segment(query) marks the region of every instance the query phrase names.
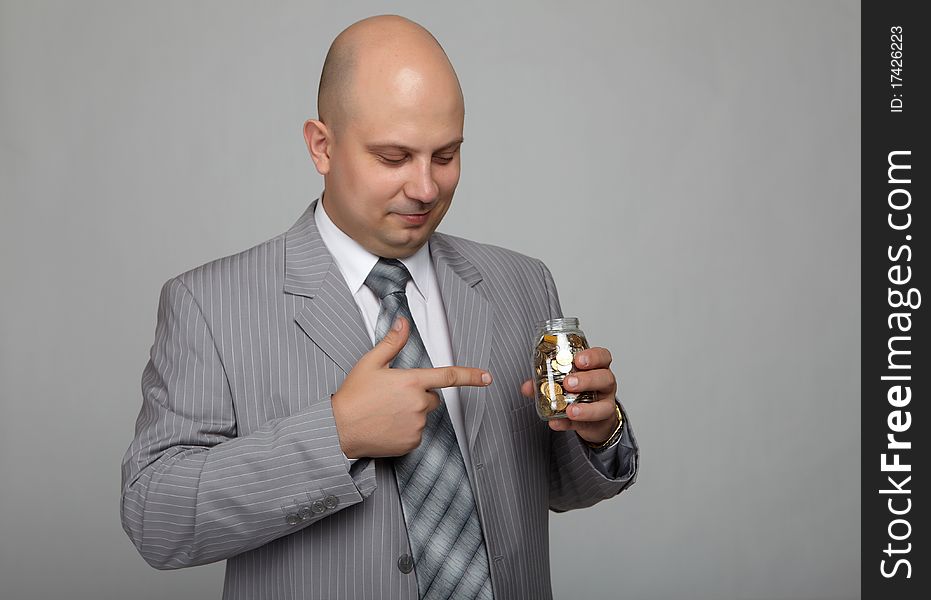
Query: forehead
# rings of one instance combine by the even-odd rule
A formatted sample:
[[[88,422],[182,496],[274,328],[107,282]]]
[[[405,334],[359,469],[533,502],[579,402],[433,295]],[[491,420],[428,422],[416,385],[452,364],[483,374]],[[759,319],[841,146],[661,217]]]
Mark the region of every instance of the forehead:
[[[374,69],[360,69],[359,77],[353,91],[353,110],[350,124],[356,135],[364,142],[390,141],[413,148],[426,147],[436,144],[447,144],[453,139],[462,135],[464,116],[464,109],[457,82],[446,73],[412,68],[398,68],[386,78],[385,72]]]

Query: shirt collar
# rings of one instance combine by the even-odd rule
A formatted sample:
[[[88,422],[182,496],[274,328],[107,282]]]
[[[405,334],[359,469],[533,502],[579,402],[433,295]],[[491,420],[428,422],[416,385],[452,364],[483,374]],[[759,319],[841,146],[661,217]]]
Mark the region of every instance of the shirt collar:
[[[320,236],[340,270],[353,296],[360,290],[372,269],[378,261],[379,257],[373,254],[339,228],[329,217],[324,207],[323,195],[314,210],[314,217]],[[429,300],[427,280],[431,273],[432,264],[430,260],[429,243],[424,244],[411,256],[398,259],[403,263],[410,273],[416,289],[425,300]]]

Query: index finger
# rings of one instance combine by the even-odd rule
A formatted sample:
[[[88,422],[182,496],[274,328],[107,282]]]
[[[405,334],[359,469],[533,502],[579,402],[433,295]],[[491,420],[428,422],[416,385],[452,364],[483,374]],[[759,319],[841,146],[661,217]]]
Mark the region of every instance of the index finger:
[[[423,384],[425,389],[432,389],[463,386],[486,386],[492,382],[491,374],[481,369],[475,368],[455,366],[407,369]]]

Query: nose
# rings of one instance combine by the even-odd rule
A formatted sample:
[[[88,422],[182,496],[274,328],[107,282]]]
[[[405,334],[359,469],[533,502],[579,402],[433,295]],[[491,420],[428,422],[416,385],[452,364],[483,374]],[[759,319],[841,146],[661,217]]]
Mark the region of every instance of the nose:
[[[432,203],[438,198],[439,192],[439,187],[436,182],[433,173],[433,164],[431,158],[424,160],[420,160],[413,162],[411,175],[404,189],[405,194],[410,198],[425,203]]]

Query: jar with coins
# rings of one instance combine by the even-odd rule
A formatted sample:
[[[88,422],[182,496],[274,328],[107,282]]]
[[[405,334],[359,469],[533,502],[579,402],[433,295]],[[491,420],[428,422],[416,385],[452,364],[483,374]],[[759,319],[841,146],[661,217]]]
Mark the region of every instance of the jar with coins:
[[[586,337],[579,327],[579,319],[574,317],[564,317],[544,321],[537,325],[532,352],[532,366],[535,379],[534,387],[537,412],[541,419],[546,420],[561,418],[568,418],[566,413],[567,407],[576,402],[592,402],[596,399],[591,391],[576,393],[566,391],[563,387],[563,381],[568,374],[575,370],[573,363],[575,354],[589,347]]]

